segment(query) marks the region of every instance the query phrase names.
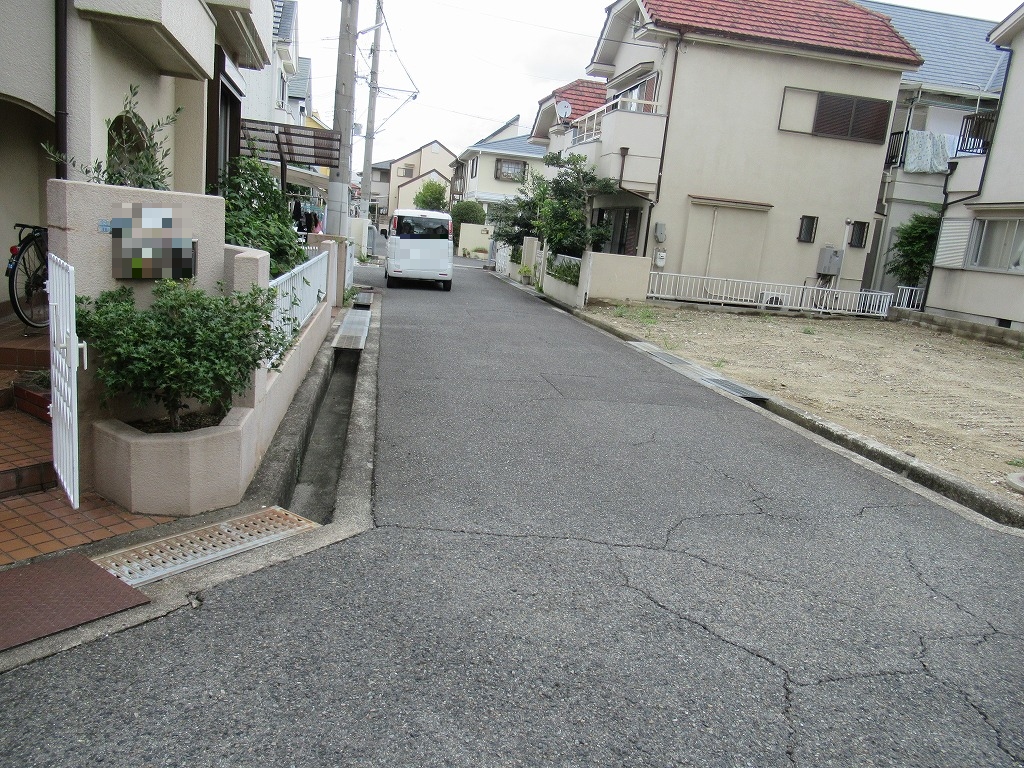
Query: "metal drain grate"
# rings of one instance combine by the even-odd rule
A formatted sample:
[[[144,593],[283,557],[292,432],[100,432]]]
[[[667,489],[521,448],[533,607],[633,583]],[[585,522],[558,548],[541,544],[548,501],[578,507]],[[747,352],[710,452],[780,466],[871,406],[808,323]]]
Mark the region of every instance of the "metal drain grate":
[[[707,384],[719,388],[739,397],[755,403],[762,404],[768,401],[769,397],[745,386],[729,380],[720,378],[704,378],[703,381]]]
[[[149,583],[186,570],[230,556],[319,527],[316,523],[275,506],[185,533],[93,558],[93,562],[107,570],[129,585],[136,586]]]

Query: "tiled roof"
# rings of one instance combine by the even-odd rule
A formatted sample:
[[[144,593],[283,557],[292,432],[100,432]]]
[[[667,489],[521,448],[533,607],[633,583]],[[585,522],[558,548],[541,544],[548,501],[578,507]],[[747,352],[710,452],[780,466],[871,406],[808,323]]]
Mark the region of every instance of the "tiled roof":
[[[475,150],[492,154],[499,154],[529,156],[539,158],[544,156],[546,152],[545,148],[529,143],[529,136],[525,135],[512,138],[474,145],[468,150]]]
[[[572,107],[572,111],[569,119],[574,120],[587,114],[603,106],[607,101],[605,84],[599,81],[586,79],[579,79],[571,83],[555,90],[551,95],[541,100],[541,105],[551,99],[556,102],[564,100],[569,102]]]
[[[911,46],[882,15],[868,10],[846,0],[641,0],[655,24],[693,32],[756,41],[784,44],[830,52],[886,60],[911,68],[918,66],[922,61]]]
[[[857,0],[858,4],[891,18],[893,25],[925,58],[924,64],[906,79],[928,85],[961,88],[977,87],[984,91],[998,91],[1001,87],[1009,54],[999,50],[985,39],[994,26],[994,22],[866,0]]]

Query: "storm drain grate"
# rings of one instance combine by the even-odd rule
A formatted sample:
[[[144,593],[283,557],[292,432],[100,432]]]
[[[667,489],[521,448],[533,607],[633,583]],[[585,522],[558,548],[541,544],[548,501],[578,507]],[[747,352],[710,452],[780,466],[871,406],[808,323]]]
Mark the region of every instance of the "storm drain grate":
[[[319,527],[316,523],[275,506],[181,534],[94,558],[94,562],[131,586],[146,584],[169,576]]]
[[[745,386],[729,380],[720,378],[706,378],[702,380],[707,384],[719,388],[739,397],[755,403],[763,404],[768,401],[769,397]]]

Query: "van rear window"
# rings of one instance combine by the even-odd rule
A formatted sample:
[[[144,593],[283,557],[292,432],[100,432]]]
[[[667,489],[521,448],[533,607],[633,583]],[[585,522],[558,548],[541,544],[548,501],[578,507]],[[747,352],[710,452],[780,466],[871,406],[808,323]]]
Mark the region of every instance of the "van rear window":
[[[397,222],[396,235],[402,239],[438,239],[447,240],[449,236],[449,220],[424,217],[406,216],[397,216]]]

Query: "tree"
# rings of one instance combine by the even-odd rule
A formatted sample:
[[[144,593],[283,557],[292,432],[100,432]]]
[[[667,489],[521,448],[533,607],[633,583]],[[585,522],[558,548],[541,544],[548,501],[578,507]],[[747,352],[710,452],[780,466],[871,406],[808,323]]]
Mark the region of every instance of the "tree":
[[[447,210],[448,204],[448,190],[447,185],[440,181],[428,179],[422,186],[415,196],[413,202],[414,207],[421,210],[443,211]]]
[[[541,237],[536,225],[541,202],[547,197],[548,183],[541,174],[531,171],[518,191],[516,196],[507,201],[491,204],[488,210],[488,219],[494,226],[493,239],[514,249],[521,248],[525,237]]]
[[[888,253],[889,257],[886,267],[886,272],[896,277],[901,285],[918,286],[926,276],[934,258],[941,222],[941,215],[937,209],[931,214],[916,213],[908,221],[895,228],[895,239]]]
[[[460,228],[461,224],[466,223],[482,225],[486,220],[486,213],[482,205],[476,201],[472,200],[464,200],[456,203],[452,206],[451,213],[453,223],[454,243],[457,248],[460,235]]]
[[[603,222],[591,226],[588,220],[588,199],[595,194],[611,194],[617,191],[613,179],[598,177],[594,168],[589,165],[585,156],[571,153],[566,159],[557,153],[550,153],[543,158],[546,166],[559,168],[558,174],[548,183],[547,196],[540,202],[536,225],[546,244],[550,253],[580,257],[585,252],[599,247],[611,238],[611,226]]]

